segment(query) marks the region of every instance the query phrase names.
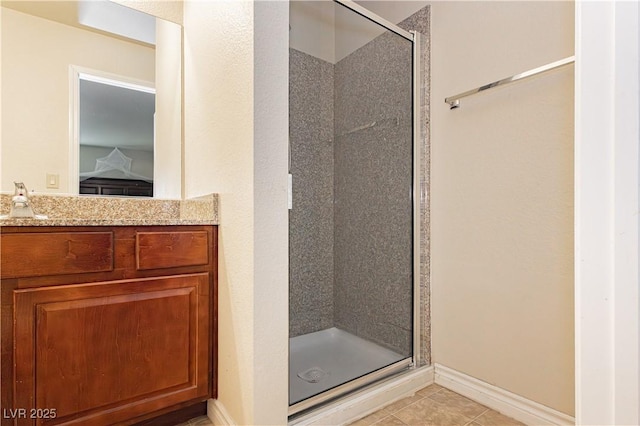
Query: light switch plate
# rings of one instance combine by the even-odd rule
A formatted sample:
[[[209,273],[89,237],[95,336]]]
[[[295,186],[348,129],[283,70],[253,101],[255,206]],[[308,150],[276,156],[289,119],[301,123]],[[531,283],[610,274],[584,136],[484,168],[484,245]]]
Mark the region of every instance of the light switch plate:
[[[52,189],[58,189],[59,187],[59,174],[47,173],[46,176],[46,187]]]

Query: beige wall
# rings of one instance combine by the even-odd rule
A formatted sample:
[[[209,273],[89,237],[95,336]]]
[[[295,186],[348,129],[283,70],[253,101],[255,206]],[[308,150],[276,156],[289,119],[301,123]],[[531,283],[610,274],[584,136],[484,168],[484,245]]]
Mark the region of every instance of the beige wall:
[[[288,10],[286,2],[275,3],[239,1],[199,2],[185,2],[184,17],[185,188],[187,198],[216,191],[220,196],[219,294],[218,399],[213,406],[223,407],[237,424],[285,424],[287,412],[288,285],[287,276],[287,185],[288,86],[287,81],[288,59]]]
[[[462,100],[460,109],[450,112],[443,98],[574,54],[574,5],[569,2],[434,2],[432,6],[432,103],[431,108],[432,166],[432,319],[433,361],[569,414],[574,413],[573,232],[573,66],[505,88],[499,88]]]
[[[253,81],[252,3],[240,2],[234,5],[226,2],[188,2],[184,4],[184,134],[185,194],[187,198],[214,192],[220,195],[220,207],[218,317],[219,321],[218,372],[219,400],[236,422],[243,424],[253,424],[253,319],[253,220]]]
[[[156,96],[154,164],[155,164],[154,189],[154,196],[159,198],[182,199],[182,60],[182,27],[161,19],[156,19],[155,82]]]
[[[13,191],[13,180],[23,180],[30,190],[41,192],[65,193],[71,192],[68,184],[69,162],[69,97],[69,65],[71,64],[147,81],[154,81],[154,49],[100,35],[4,8],[2,12],[2,101],[3,123],[1,139],[2,182],[1,191]],[[60,189],[46,189],[46,173],[56,173],[60,175]]]
[[[2,32],[0,27],[0,191],[2,191],[3,179],[3,174],[4,172],[2,164],[2,141],[3,141],[1,129],[5,128],[2,126],[3,121],[2,119],[3,115],[3,103],[1,101],[4,97],[2,85],[2,75],[3,73],[1,63],[2,54],[2,50],[4,45],[4,40]],[[4,18],[4,8],[0,7],[0,25]]]

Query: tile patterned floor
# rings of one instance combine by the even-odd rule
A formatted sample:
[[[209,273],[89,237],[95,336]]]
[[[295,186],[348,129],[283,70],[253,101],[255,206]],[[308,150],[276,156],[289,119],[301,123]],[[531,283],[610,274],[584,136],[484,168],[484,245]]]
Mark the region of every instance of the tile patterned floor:
[[[523,424],[458,394],[435,384],[432,384],[420,390],[413,396],[405,398],[383,408],[362,419],[350,424],[350,426],[393,426],[416,425],[445,426],[519,426]]]
[[[175,426],[213,426],[213,424],[209,419],[207,416],[199,416],[201,417],[194,418],[188,421]]]
[[[404,426],[408,425],[435,426],[524,426],[524,424],[499,413],[454,392],[435,384],[432,384],[420,390],[413,396],[405,398],[389,405],[357,421],[350,424],[350,426]],[[205,415],[175,426],[209,426],[213,425]]]

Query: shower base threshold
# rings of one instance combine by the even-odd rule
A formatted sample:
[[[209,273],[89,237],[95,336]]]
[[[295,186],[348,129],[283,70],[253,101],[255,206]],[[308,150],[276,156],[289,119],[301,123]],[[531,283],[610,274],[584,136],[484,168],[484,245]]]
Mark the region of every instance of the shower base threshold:
[[[289,387],[289,403],[292,405],[311,397],[407,358],[407,357],[369,341],[334,327],[316,332],[290,338]]]

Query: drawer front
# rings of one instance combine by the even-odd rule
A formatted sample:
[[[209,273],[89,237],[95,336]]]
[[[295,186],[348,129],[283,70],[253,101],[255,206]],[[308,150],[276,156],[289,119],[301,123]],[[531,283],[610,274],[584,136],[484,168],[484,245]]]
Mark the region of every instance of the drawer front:
[[[205,265],[209,264],[209,255],[208,232],[204,231],[189,231],[185,232],[136,232],[136,266],[138,270],[143,270]]]
[[[1,278],[12,278],[31,277],[112,271],[114,267],[114,240],[112,232],[62,232],[58,233],[27,233],[7,234],[1,235]]]

